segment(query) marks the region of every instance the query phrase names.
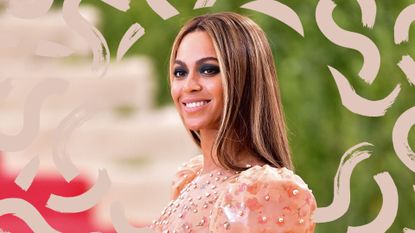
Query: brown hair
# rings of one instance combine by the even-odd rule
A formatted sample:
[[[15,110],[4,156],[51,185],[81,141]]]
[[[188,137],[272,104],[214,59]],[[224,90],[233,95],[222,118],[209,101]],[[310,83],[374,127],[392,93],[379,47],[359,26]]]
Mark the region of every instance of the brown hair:
[[[205,31],[212,39],[217,55],[223,79],[224,95],[224,109],[217,137],[214,144],[219,163],[224,167],[239,171],[247,168],[237,166],[237,152],[230,153],[228,148],[231,144],[238,148],[246,149],[260,160],[274,167],[285,167],[293,169],[291,159],[284,118],[276,75],[276,70],[271,49],[265,34],[261,28],[253,21],[247,17],[231,12],[221,12],[223,13],[207,14],[193,18],[184,25],[178,34],[174,42],[170,58],[170,73],[172,73],[173,64],[176,58],[178,48],[183,38],[188,34],[195,31]],[[188,129],[197,145],[200,147],[200,139],[197,132]]]

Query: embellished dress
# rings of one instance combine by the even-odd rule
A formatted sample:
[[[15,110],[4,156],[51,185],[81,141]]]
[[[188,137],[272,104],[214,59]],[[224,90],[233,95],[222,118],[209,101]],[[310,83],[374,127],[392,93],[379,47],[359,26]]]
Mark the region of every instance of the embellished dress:
[[[194,158],[188,163],[180,167],[173,182],[172,200],[162,212],[160,217],[152,223],[151,228],[157,232],[174,233],[191,232],[202,233],[310,233],[314,231],[315,224],[312,219],[313,212],[316,208],[316,202],[311,191],[301,178],[290,170],[285,168],[275,168],[268,165],[251,167],[244,171],[240,172],[219,169],[202,175],[201,170],[203,166],[203,157],[201,155]]]

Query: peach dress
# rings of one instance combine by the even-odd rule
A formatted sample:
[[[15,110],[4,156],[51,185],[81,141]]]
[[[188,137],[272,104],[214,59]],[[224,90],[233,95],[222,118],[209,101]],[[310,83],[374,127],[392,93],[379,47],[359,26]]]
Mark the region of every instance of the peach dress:
[[[315,224],[312,220],[311,216],[316,207],[316,202],[311,191],[301,178],[290,170],[285,168],[275,168],[268,165],[251,167],[239,173],[232,171],[218,170],[205,174],[200,174],[203,164],[203,157],[201,155],[194,158],[188,163],[180,167],[173,182],[172,200],[162,212],[160,217],[152,223],[151,228],[157,232],[174,233],[191,232],[206,233],[310,233],[314,231]]]

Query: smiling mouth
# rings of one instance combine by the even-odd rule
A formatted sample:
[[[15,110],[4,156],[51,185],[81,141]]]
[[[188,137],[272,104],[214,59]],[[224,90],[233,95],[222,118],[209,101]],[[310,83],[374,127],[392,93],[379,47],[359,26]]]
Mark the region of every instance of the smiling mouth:
[[[203,100],[205,101],[200,101],[185,103],[183,103],[184,106],[188,108],[195,108],[206,105],[207,104],[211,101],[209,100]]]

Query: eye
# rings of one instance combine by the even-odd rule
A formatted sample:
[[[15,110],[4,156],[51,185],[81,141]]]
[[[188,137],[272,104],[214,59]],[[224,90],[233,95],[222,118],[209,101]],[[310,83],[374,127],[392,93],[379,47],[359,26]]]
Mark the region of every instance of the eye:
[[[178,78],[183,77],[187,74],[186,70],[185,70],[181,68],[176,68],[175,70],[174,68],[173,75]]]
[[[209,76],[213,76],[219,73],[220,71],[219,67],[215,65],[202,65],[200,68],[199,72],[204,75]]]

